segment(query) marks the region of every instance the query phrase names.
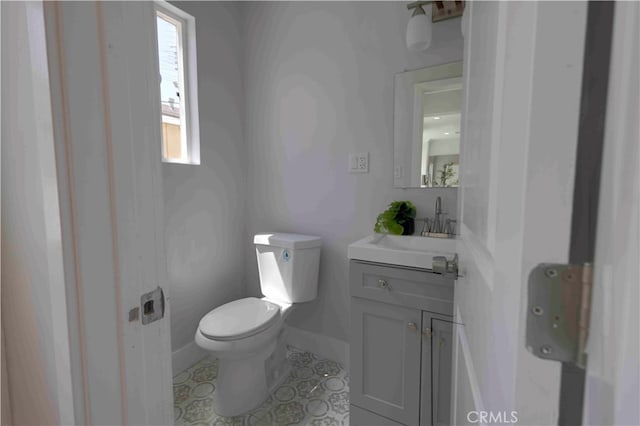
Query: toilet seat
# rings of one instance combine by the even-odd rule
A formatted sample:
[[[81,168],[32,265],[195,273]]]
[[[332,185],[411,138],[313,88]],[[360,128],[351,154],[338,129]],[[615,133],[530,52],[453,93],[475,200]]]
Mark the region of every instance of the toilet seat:
[[[253,297],[249,297],[230,302],[212,310],[202,318],[199,324],[199,330],[205,338],[223,341],[237,340],[257,334],[268,328],[278,320],[280,316],[280,305],[271,302]]]

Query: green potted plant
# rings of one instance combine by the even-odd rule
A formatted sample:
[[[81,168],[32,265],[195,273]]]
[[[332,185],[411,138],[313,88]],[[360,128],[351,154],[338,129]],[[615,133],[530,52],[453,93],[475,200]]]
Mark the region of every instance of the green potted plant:
[[[452,161],[443,165],[442,169],[438,170],[439,176],[439,185],[443,187],[449,187],[452,185],[456,185],[458,184],[457,180],[451,182],[449,181],[455,177],[454,164]]]
[[[411,235],[414,231],[414,222],[416,214],[416,207],[411,201],[394,201],[389,204],[389,208],[378,215],[374,230],[377,233],[385,233],[397,235]]]

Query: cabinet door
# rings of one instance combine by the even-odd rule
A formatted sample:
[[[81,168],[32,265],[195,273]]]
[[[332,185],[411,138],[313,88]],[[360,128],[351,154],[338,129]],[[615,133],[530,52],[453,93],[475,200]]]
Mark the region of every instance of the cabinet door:
[[[423,312],[422,331],[424,335],[422,357],[421,410],[420,425],[450,425],[450,414],[452,362],[452,326],[451,321],[441,316]]]
[[[351,298],[351,386],[350,397],[353,404],[403,424],[415,425],[419,422],[420,360],[421,345],[420,340],[421,311],[357,298]]]

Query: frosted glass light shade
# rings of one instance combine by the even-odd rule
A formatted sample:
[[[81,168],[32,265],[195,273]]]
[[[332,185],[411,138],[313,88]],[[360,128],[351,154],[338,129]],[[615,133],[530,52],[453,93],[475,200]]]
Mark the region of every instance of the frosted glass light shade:
[[[412,51],[421,51],[425,50],[430,46],[432,37],[432,28],[430,8],[429,6],[429,11],[425,14],[416,14],[410,18],[407,26],[406,39],[407,48]]]

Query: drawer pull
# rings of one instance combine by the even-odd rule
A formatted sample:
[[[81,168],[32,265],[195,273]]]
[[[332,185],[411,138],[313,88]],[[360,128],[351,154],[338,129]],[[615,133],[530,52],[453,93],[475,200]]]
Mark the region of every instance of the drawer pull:
[[[387,281],[383,279],[379,279],[378,282],[378,287],[385,290],[389,290],[389,286]]]
[[[411,331],[415,331],[417,330],[417,326],[416,323],[412,322],[409,322],[407,325],[408,329]]]

